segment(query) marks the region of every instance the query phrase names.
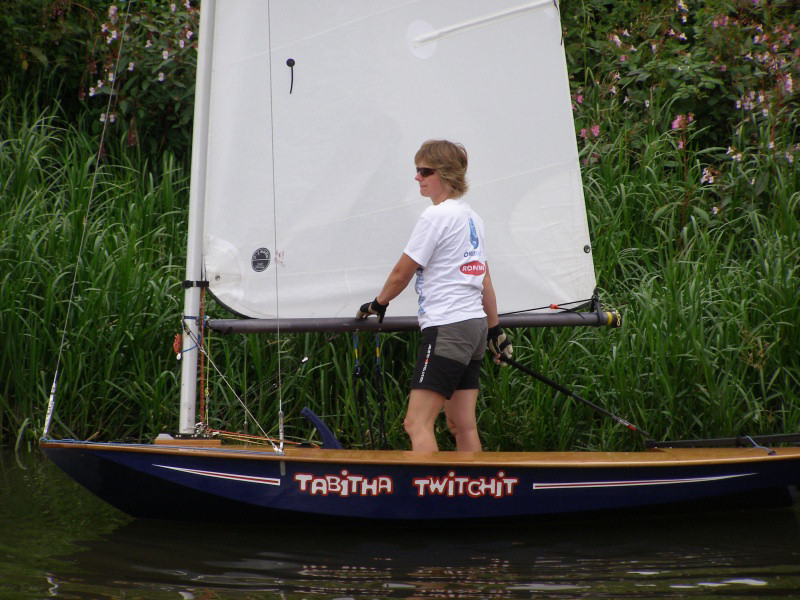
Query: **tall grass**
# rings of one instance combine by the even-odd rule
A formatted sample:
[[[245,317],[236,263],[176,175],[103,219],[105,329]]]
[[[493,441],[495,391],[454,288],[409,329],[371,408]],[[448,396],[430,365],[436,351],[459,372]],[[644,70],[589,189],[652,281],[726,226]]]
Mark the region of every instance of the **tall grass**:
[[[173,374],[163,366],[170,352],[164,336],[176,326],[175,286],[183,259],[178,249],[183,235],[186,179],[169,156],[155,169],[132,158],[126,164],[96,164],[97,142],[75,127],[59,124],[56,108],[38,109],[28,99],[5,96],[0,103],[0,180],[3,186],[0,306],[2,333],[0,340],[0,442],[18,435],[31,442],[41,431],[46,401],[55,372],[62,333],[66,330],[59,381],[59,397],[70,399],[59,403],[56,418],[63,434],[85,437],[118,436],[136,438],[148,435],[173,418],[171,404],[162,401],[172,389]],[[67,306],[73,302],[67,323]]]
[[[604,126],[612,135],[582,147],[584,186],[601,298],[625,316],[619,330],[521,330],[512,332],[516,358],[662,439],[796,431],[800,425],[800,173],[795,163],[756,148],[716,186],[702,185],[703,165],[725,157],[725,148],[680,148],[666,126],[674,109],[668,100],[650,107],[651,121],[633,130],[615,128],[612,114]],[[0,443],[33,444],[40,433],[63,334],[66,340],[61,361],[54,435],[99,439],[147,439],[176,427],[178,364],[170,347],[180,324],[188,177],[183,161],[166,154],[158,165],[122,148],[97,162],[98,140],[86,134],[84,124],[64,125],[57,108],[37,106],[34,96],[7,95],[0,100],[0,325]],[[290,438],[305,440],[313,433],[299,412],[306,404],[325,419],[347,446],[379,447],[381,392],[389,447],[409,447],[401,425],[417,335],[385,334],[379,337],[382,377],[374,376],[376,357],[374,335],[316,334],[224,338],[210,332],[210,358],[227,380],[208,370],[209,426],[256,432],[239,401],[269,433],[276,434],[278,404],[282,405]],[[510,368],[498,368],[486,360],[478,409],[481,435],[486,450],[638,448],[640,439],[603,416]],[[355,379],[355,342],[364,376]],[[440,423],[442,448],[453,445]],[[209,315],[225,316],[211,301]]]

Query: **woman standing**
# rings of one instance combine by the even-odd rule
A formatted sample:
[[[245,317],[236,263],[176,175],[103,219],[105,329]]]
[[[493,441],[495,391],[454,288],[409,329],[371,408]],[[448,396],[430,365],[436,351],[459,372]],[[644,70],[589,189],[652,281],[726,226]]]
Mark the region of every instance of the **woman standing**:
[[[438,447],[434,432],[434,424],[441,410],[445,411],[448,427],[455,438],[457,450],[477,452],[481,450],[475,415],[481,359],[487,345],[498,363],[501,354],[511,357],[512,347],[499,325],[495,294],[485,256],[483,220],[461,198],[466,192],[467,153],[462,145],[443,140],[432,140],[424,143],[415,156],[420,194],[431,199],[432,205],[422,213],[400,258],[376,298],[360,307],[356,318],[363,319],[375,314],[382,321],[389,302],[402,292],[416,272],[416,290],[419,296],[418,317],[422,332],[404,425],[414,450],[437,451]]]

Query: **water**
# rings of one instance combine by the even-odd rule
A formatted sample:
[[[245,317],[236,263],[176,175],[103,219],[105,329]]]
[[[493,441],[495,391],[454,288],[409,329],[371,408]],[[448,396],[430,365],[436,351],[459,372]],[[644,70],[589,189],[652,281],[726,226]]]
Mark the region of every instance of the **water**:
[[[633,520],[620,517],[587,521],[562,520],[495,529],[433,530],[413,526],[390,531],[344,531],[267,527],[187,525],[129,519],[82,490],[41,457],[0,454],[0,598],[19,600],[44,598],[99,599],[410,598],[800,598],[800,510],[788,509],[686,517],[667,516]]]

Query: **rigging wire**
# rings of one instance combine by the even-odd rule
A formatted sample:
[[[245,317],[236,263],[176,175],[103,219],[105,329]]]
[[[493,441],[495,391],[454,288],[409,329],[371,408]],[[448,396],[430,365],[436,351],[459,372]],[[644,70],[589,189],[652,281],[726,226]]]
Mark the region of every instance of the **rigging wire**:
[[[207,362],[208,367],[216,373],[227,387],[244,410],[247,416],[253,421],[263,437],[269,440],[277,453],[282,452],[284,440],[281,431],[280,444],[278,448],[265,431],[239,395],[205,349],[204,345],[194,335],[188,327],[184,325],[184,332],[195,344],[199,352],[204,355]]]
[[[125,35],[129,18],[131,2],[128,2],[125,11],[121,31],[120,46],[113,69],[114,79],[112,87],[113,93],[109,94],[106,110],[106,117],[103,122],[98,150],[95,156],[95,166],[87,204],[83,220],[83,225],[79,247],[73,269],[73,273],[66,313],[61,334],[55,371],[51,388],[42,436],[44,439],[48,436],[51,425],[56,403],[57,385],[65,348],[67,329],[71,315],[77,284],[77,279],[80,261],[85,244],[89,220],[89,216],[94,200],[94,195],[106,134],[110,119],[112,104],[116,105],[118,97],[116,90],[119,80],[117,76],[122,55],[122,48],[126,39]]]
[[[275,283],[276,320],[278,324],[276,331],[278,342],[277,369],[278,375],[278,413],[279,429],[280,451],[283,452],[284,440],[284,416],[282,402],[281,360],[280,345],[281,338],[280,321],[280,314],[277,241],[277,211],[275,199],[276,182],[274,153],[272,153],[271,165],[272,173],[273,200],[272,204],[273,220],[273,239]],[[270,122],[274,122],[272,95],[272,84],[271,30],[272,20],[270,12],[270,3],[267,3],[267,14],[269,26],[267,30],[267,46],[270,50],[270,56],[268,61],[269,77],[269,100]],[[274,128],[271,128],[271,143],[274,148]]]

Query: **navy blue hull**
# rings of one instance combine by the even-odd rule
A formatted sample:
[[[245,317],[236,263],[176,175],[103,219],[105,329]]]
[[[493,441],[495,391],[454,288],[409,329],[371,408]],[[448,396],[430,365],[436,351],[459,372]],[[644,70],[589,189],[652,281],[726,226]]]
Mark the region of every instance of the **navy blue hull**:
[[[779,449],[775,456],[758,449],[714,450],[710,459],[708,450],[695,449],[670,452],[666,457],[656,453],[553,453],[550,461],[547,453],[461,455],[457,453],[437,453],[418,460],[413,453],[322,450],[287,451],[286,455],[253,450],[206,449],[43,441],[41,445],[47,457],[86,489],[121,510],[136,517],[175,519],[274,520],[293,516],[382,520],[500,519],[599,511],[710,505],[740,500],[749,504],[791,502],[790,488],[800,483],[800,448]]]

